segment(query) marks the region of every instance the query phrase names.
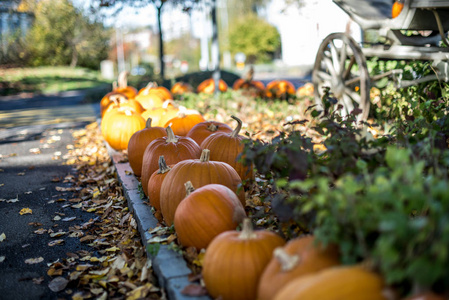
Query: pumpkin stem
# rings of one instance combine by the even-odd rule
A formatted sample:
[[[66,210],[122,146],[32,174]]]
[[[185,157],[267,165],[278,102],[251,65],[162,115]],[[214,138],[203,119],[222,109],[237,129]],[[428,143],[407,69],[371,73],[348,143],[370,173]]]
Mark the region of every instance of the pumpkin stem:
[[[185,111],[179,111],[178,114],[178,118],[185,118],[186,116],[186,115]]]
[[[210,124],[207,128],[207,130],[211,131],[212,132],[216,132],[218,130],[218,126],[214,124]]]
[[[163,174],[171,170],[171,169],[166,163],[165,159],[163,155],[162,154],[159,158],[158,163],[159,169],[157,173],[158,174]]]
[[[290,271],[298,265],[301,260],[300,256],[296,255],[289,255],[285,250],[280,247],[278,247],[274,250],[273,255],[278,261],[280,264],[282,272],[286,272]]]
[[[158,86],[156,82],[149,82],[146,87],[147,88],[153,88]]]
[[[186,191],[186,197],[190,195],[194,190],[195,192],[195,189],[192,184],[191,181],[187,181],[184,185],[185,185]]]
[[[200,157],[200,162],[209,162],[210,158],[210,150],[208,149],[203,149]]]
[[[177,139],[171,127],[169,125],[166,129],[167,135],[166,143],[177,143],[178,141],[178,137]]]
[[[243,221],[242,230],[238,238],[241,239],[247,240],[256,238],[257,236],[253,229],[252,223],[250,219],[249,218],[245,218]]]
[[[127,87],[127,79],[128,73],[127,71],[123,71],[119,74],[118,79],[118,85],[120,88],[124,88]]]
[[[242,127],[242,121],[238,118],[232,115],[231,118],[232,118],[238,122],[238,124],[236,128],[234,130],[230,135],[232,137],[236,137],[238,136],[240,131]]]
[[[162,105],[162,106],[164,109],[168,108],[168,104],[169,106],[170,104],[174,106],[176,106],[176,103],[172,100],[168,99],[170,100],[165,100]]]
[[[149,117],[146,121],[146,128],[151,128],[152,119]]]
[[[117,81],[113,81],[112,85],[112,89],[114,90],[117,89]]]

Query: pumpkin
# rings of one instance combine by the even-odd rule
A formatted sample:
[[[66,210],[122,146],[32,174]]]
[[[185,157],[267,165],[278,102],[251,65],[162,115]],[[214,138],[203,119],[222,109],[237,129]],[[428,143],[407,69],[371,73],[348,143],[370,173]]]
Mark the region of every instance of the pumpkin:
[[[159,167],[158,162],[160,156],[163,155],[168,165],[175,164],[183,160],[190,159],[199,158],[201,154],[201,148],[192,139],[185,137],[175,136],[171,128],[167,126],[166,130],[167,136],[153,140],[146,148],[143,157],[141,176],[141,182],[144,193],[148,196],[148,181],[150,177]]]
[[[133,99],[127,99],[124,95],[120,94],[116,94],[118,95],[113,95],[109,98],[112,100],[110,104],[105,108],[101,115],[102,117],[108,111],[119,107],[124,108],[128,108],[140,114],[144,113],[144,108],[142,107],[140,103]]]
[[[237,160],[244,148],[243,140],[247,138],[243,136],[239,135],[242,125],[242,121],[238,118],[234,116],[230,116],[239,123],[232,133],[219,132],[212,134],[203,141],[201,145],[202,149],[209,149],[211,152],[211,160],[226,162],[235,169],[243,181],[249,180],[253,180],[253,167],[244,165]]]
[[[131,86],[128,86],[127,79],[129,72],[125,71],[123,71],[119,74],[118,79],[118,86],[113,89],[113,92],[121,93],[125,95],[128,99],[130,99],[134,98],[137,94],[137,89]]]
[[[208,184],[195,190],[191,182],[189,181],[185,184],[186,190],[186,198],[182,200],[175,211],[174,222],[175,230],[180,244],[186,247],[194,247],[199,250],[207,247],[212,240],[219,234],[223,232],[236,229],[246,216],[244,208],[234,191],[223,185],[219,184]]]
[[[265,86],[261,81],[249,80],[244,79],[240,78],[235,81],[233,85],[233,90],[243,90],[245,95],[247,95],[255,97],[263,97],[265,94]]]
[[[197,113],[186,114],[186,112],[179,112],[177,116],[169,120],[164,126],[165,127],[170,126],[173,130],[176,135],[182,136],[186,136],[191,129],[197,124],[205,121],[205,120],[201,114]]]
[[[309,97],[314,95],[314,87],[312,83],[308,82],[307,83],[297,89],[296,94],[297,97],[304,97],[308,96]]]
[[[112,102],[113,104],[113,99],[115,99],[118,97],[124,97],[124,99],[128,100],[128,98],[123,94],[116,92],[110,92],[103,96],[103,97],[100,102],[100,112],[101,116],[103,116],[106,109]]]
[[[189,84],[184,82],[177,82],[172,86],[171,91],[171,93],[174,95],[180,96],[185,94],[186,93],[193,93],[194,91],[193,87]]]
[[[167,122],[168,121],[173,118],[176,117],[179,111],[179,106],[172,100],[167,100],[163,103],[162,107],[159,107],[147,110],[146,111],[142,113],[142,117],[145,119],[151,118],[152,120],[153,126],[158,126],[163,127]]]
[[[200,93],[205,93],[210,94],[214,93],[215,89],[215,82],[213,78],[209,78],[200,83],[197,88],[197,92]],[[219,91],[223,92],[227,91],[228,86],[224,80],[220,79],[219,82]]]
[[[291,281],[286,285],[275,295],[274,300],[292,300],[296,299],[307,300],[315,300],[317,299],[324,300],[357,299],[370,300],[387,300],[383,294],[384,283],[382,277],[376,273],[366,270],[360,266],[347,266],[328,268],[316,273],[299,277]]]
[[[149,178],[147,186],[149,202],[155,209],[155,217],[160,221],[162,221],[162,216],[160,210],[160,192],[163,181],[173,165],[169,166],[166,163],[165,159],[163,155],[159,156],[158,164],[159,168]]]
[[[292,96],[294,96],[296,91],[294,85],[290,82],[286,80],[274,80],[267,84],[266,91],[266,95],[268,98],[277,99],[287,99],[291,97]]]
[[[214,121],[205,121],[195,125],[187,134],[186,136],[191,138],[196,141],[199,145],[201,145],[205,138],[206,138],[212,134],[218,132],[231,133],[233,130],[226,124],[220,122]]]
[[[272,255],[274,249],[285,244],[285,241],[278,235],[272,232],[265,230],[253,231],[250,219],[245,219],[243,223],[243,227],[241,232],[235,231],[229,231],[221,233],[209,244],[204,257],[202,274],[207,290],[213,299],[232,300],[239,300],[256,299],[257,289],[259,279],[264,269],[271,259]]]
[[[404,0],[398,0],[394,2],[392,8],[392,18],[396,18],[401,12],[403,10],[404,4]]]
[[[146,95],[152,93],[156,93],[160,95],[162,99],[162,100],[166,100],[173,99],[173,97],[170,91],[166,88],[162,86],[157,86],[159,85],[155,82],[149,82],[146,87],[143,88],[139,90],[138,95]]]
[[[317,272],[326,268],[332,267],[339,264],[339,255],[336,247],[328,247],[324,248],[314,244],[314,237],[311,235],[290,240],[284,247],[275,249],[272,259],[265,269],[261,277],[258,288],[258,300],[267,300],[272,299],[278,291],[290,281],[301,276]]]
[[[164,128],[160,127],[151,127],[152,118],[148,118],[146,122],[146,127],[143,129],[134,133],[131,137],[129,141],[128,148],[128,157],[129,163],[136,177],[141,175],[143,155],[147,146],[154,140],[162,137],[166,136],[166,132]]]
[[[101,124],[101,131],[104,138],[113,149],[118,150],[124,150],[128,148],[128,143],[132,135],[145,127],[145,121],[140,114],[128,108],[115,108],[106,113],[103,118]]]
[[[203,149],[200,159],[187,159],[176,164],[168,174],[162,185],[160,198],[161,206],[161,211],[166,224],[170,226],[172,225],[176,209],[181,201],[185,198],[186,194],[184,183],[190,180],[194,186],[199,187],[212,183],[221,184],[226,186],[236,193],[243,206],[247,205],[246,204],[244,189],[240,189],[241,184],[241,180],[236,171],[229,165],[223,162],[214,161],[210,161],[210,151],[207,149]]]

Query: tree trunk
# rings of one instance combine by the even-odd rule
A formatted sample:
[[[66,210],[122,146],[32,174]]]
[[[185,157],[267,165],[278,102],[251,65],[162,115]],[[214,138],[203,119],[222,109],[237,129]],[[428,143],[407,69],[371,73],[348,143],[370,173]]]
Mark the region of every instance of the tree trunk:
[[[220,68],[219,64],[220,60],[219,50],[218,33],[217,17],[216,10],[216,1],[218,0],[212,0],[212,6],[211,13],[212,25],[213,29],[212,36],[211,51],[213,67],[213,73],[212,77],[214,80],[215,84],[215,88],[214,92],[217,96],[219,92]]]
[[[159,35],[159,53],[160,71],[160,75],[161,79],[164,79],[165,74],[164,55],[163,37],[161,21],[161,17],[162,9],[164,2],[161,2],[161,4],[155,8],[157,8],[157,16]]]
[[[72,49],[72,57],[70,65],[71,68],[75,68],[77,66],[78,58],[78,53],[76,47],[77,46],[73,46]]]

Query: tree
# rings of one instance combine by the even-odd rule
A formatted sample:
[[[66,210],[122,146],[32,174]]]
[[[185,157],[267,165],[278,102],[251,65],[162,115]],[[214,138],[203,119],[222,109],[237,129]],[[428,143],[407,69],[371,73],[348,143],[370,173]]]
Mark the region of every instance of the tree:
[[[248,63],[262,62],[266,62],[272,59],[274,54],[279,48],[281,44],[280,36],[276,28],[267,22],[254,15],[249,15],[237,21],[231,29],[229,39],[231,53],[234,54],[241,52],[247,56]]]
[[[35,12],[35,21],[32,28],[28,33],[26,41],[28,46],[30,64],[35,66],[44,65],[69,65],[73,67],[78,65],[90,68],[98,68],[100,61],[107,57],[109,34],[101,23],[87,18],[78,10],[73,5],[69,0],[61,0],[57,1],[45,0],[41,0],[37,6]]]

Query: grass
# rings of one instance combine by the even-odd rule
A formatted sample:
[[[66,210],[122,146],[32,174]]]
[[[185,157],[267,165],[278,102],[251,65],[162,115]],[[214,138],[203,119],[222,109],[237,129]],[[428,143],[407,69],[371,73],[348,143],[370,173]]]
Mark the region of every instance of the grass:
[[[111,85],[110,81],[102,79],[99,72],[81,68],[59,67],[41,67],[37,68],[22,68],[0,69],[0,96],[11,95],[23,93],[51,93],[82,89],[87,89],[104,85]]]

